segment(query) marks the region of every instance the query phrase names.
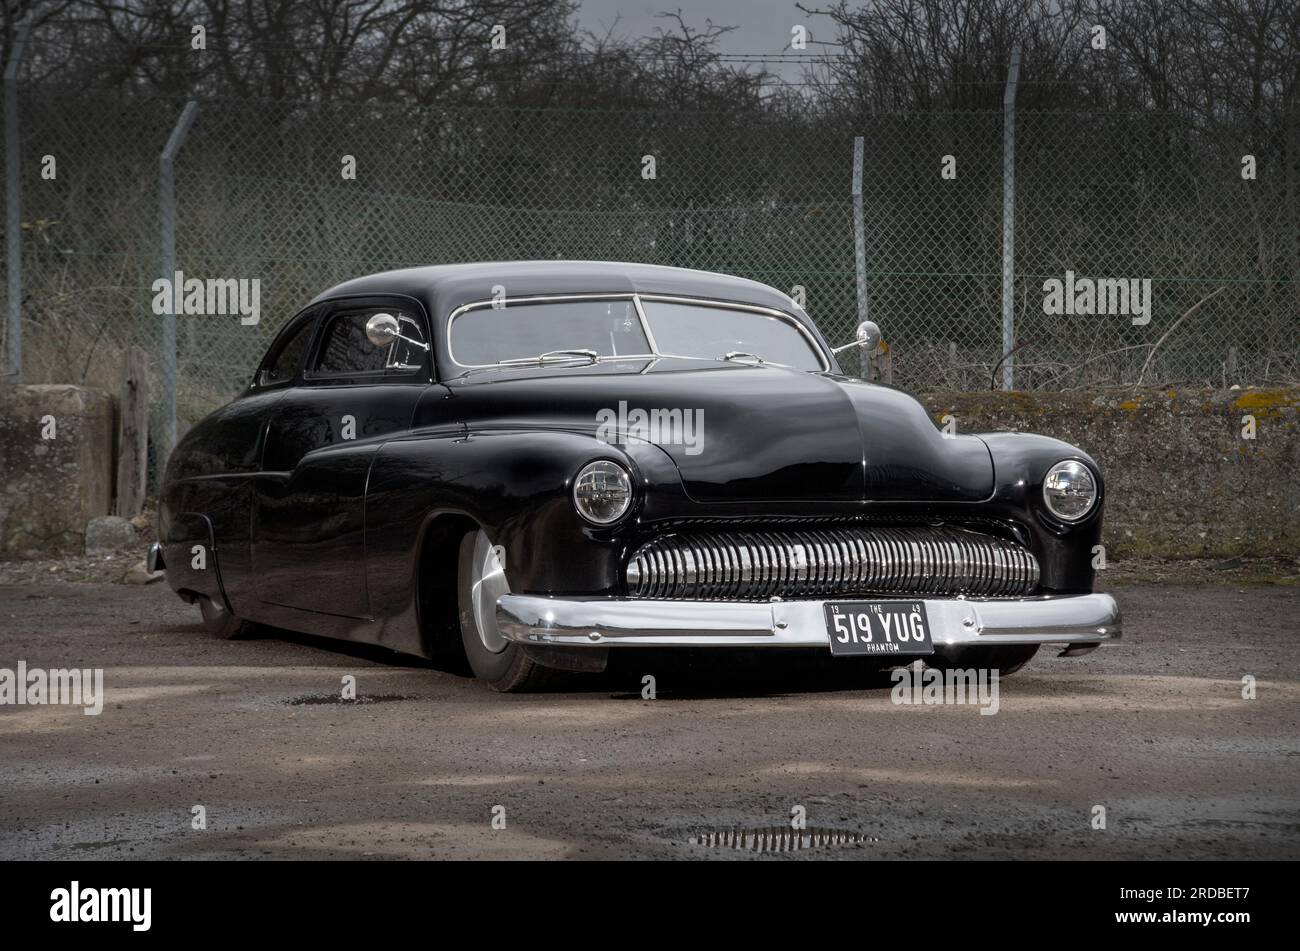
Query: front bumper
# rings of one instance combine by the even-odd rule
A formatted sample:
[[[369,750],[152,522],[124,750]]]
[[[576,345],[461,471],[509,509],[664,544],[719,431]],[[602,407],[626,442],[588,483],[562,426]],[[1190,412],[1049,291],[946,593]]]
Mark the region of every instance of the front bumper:
[[[498,599],[497,618],[500,633],[509,641],[526,644],[583,647],[631,646],[654,647],[830,647],[823,600],[762,602],[662,601],[614,599],[557,599],[539,596],[508,594]],[[1069,596],[998,600],[934,599],[895,599],[924,602],[935,646],[983,644],[1055,644],[1077,647],[1099,644],[1121,638],[1120,610],[1114,599],[1105,593]]]

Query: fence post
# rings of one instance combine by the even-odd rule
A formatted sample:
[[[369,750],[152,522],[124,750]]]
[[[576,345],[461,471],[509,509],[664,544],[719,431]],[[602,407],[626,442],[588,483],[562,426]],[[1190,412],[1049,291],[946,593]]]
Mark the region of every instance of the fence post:
[[[159,445],[159,461],[161,466],[176,444],[176,319],[174,302],[180,289],[174,287],[175,273],[175,203],[173,163],[197,115],[198,103],[192,100],[187,103],[172,132],[160,158],[161,276],[172,286],[163,320],[161,351],[163,416]]]
[[[1014,390],[1015,337],[1014,314],[1015,150],[1015,111],[1016,89],[1020,66],[1020,48],[1015,46],[1012,51],[1004,95],[1003,107],[1004,123],[1003,150],[1002,268],[1002,389]]]
[[[868,305],[865,254],[865,244],[863,202],[863,179],[864,137],[858,136],[854,140],[852,183],[855,246],[856,288],[858,315],[859,324],[868,319]]]
[[[146,494],[148,428],[147,355],[141,348],[131,346],[128,351],[125,374],[123,378],[119,404],[118,457],[116,495],[116,515],[127,518],[135,517],[143,511]]]
[[[854,227],[857,315],[858,324],[868,319],[869,303],[867,288],[864,214],[863,209],[863,182],[864,138],[858,135],[854,140],[852,188]],[[865,377],[870,375],[868,364],[870,356],[859,352],[860,368],[859,372]]]
[[[18,100],[17,93],[18,72],[24,57],[31,28],[30,15],[18,26],[4,74],[4,110],[6,170],[6,197],[7,305],[6,327],[7,375],[11,383],[20,384],[22,375],[22,332],[21,315],[22,293],[21,182]]]

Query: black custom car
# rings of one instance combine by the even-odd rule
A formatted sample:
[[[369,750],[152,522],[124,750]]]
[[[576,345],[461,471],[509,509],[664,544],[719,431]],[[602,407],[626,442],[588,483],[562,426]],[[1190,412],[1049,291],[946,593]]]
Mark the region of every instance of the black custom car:
[[[481,679],[503,691],[537,686],[552,669],[599,670],[613,648],[807,649],[901,663],[923,656],[931,665],[1017,669],[1043,644],[1080,654],[1120,635],[1119,613],[1111,597],[1093,593],[1093,552],[1101,533],[1103,486],[1095,461],[1074,446],[1033,434],[945,434],[910,394],[846,376],[813,321],[792,299],[766,285],[723,275],[647,265],[587,262],[512,262],[427,267],[379,274],[338,285],[285,323],[244,394],[191,429],[169,459],[162,493],[159,543],[150,554],[178,595],[197,604],[210,631],[232,637],[254,622],[381,645],[403,652],[468,664]],[[857,344],[874,348],[879,333],[864,323]]]

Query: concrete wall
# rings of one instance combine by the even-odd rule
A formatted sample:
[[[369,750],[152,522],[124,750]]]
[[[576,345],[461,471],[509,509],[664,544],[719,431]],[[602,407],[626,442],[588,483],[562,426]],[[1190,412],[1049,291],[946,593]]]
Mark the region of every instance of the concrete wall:
[[[960,432],[1025,431],[1061,438],[1091,454],[1102,466],[1107,485],[1105,541],[1108,555],[1193,557],[1300,555],[1300,388],[1215,391],[1177,389],[1115,393],[931,393],[921,397],[936,421],[951,413]],[[1254,418],[1254,439],[1243,438],[1248,416]]]
[[[114,458],[114,406],[112,398],[102,391],[69,385],[0,385],[0,557],[37,557],[82,553],[86,523],[93,517],[109,513],[113,498]]]

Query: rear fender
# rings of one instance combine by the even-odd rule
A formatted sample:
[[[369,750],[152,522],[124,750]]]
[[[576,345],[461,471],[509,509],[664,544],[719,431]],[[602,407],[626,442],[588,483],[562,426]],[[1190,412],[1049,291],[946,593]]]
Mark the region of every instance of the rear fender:
[[[199,594],[223,604],[229,609],[220,575],[218,553],[212,524],[208,516],[198,513],[186,512],[173,517],[168,526],[165,538],[161,543],[167,583],[175,592]]]

